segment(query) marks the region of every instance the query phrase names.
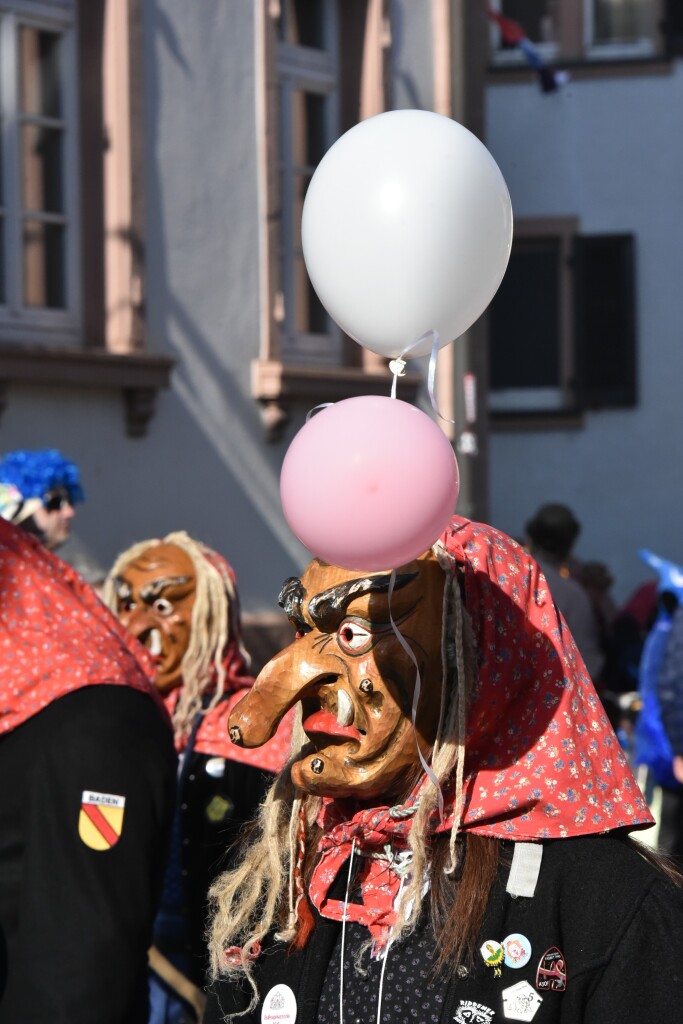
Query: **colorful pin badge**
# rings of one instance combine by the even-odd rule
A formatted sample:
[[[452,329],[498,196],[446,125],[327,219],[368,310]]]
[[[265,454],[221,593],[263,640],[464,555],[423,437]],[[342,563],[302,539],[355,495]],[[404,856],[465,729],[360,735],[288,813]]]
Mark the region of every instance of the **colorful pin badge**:
[[[234,804],[230,799],[216,794],[211,800],[206,807],[205,812],[207,820],[213,824],[218,824],[231,817],[234,810]]]
[[[503,998],[504,1017],[509,1020],[528,1022],[532,1021],[542,1001],[542,997],[538,995],[527,981],[522,981],[509,988],[504,990],[502,994]]]
[[[89,791],[83,791],[79,816],[78,829],[79,835],[84,844],[94,850],[107,851],[118,842],[122,832],[126,797]]]
[[[501,966],[503,962],[505,954],[502,944],[496,940],[485,940],[480,949],[481,954],[487,967],[494,968],[494,977],[501,977],[502,973]]]
[[[285,984],[278,984],[269,990],[264,1000],[261,1015],[261,1024],[272,1024],[276,1022],[280,1024],[295,1024],[297,1013],[297,1007],[296,998],[291,988]]]
[[[562,992],[566,990],[566,964],[564,956],[557,946],[552,946],[543,955],[538,966],[536,980],[536,988],[542,991],[553,991]]]
[[[212,757],[206,762],[205,769],[207,774],[214,778],[222,778],[225,773],[225,758],[219,757]]]
[[[503,940],[504,960],[506,966],[516,969],[524,967],[530,960],[532,951],[531,944],[528,939],[520,933],[512,933]]]

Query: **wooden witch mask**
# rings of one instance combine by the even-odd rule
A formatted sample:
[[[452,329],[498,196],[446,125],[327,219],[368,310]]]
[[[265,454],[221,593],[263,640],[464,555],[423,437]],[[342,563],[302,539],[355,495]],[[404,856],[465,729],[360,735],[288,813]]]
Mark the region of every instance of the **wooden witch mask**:
[[[146,646],[157,667],[155,686],[164,695],[182,684],[182,661],[189,647],[192,628],[192,616],[196,595],[197,582],[195,569],[190,556],[174,543],[159,542],[151,544],[128,563],[113,580],[116,598],[115,613],[126,629]]]
[[[291,770],[296,787],[316,795],[396,802],[409,792],[421,772],[418,742],[424,757],[428,760],[439,723],[442,667],[441,634],[444,573],[431,551],[397,570],[390,598],[390,572],[350,572],[313,559],[300,579],[287,579],[279,599],[297,633],[295,640],[265,666],[248,695],[235,707],[230,718],[230,735],[234,743],[248,747],[260,746],[272,736],[286,711],[301,701],[303,729],[309,741]],[[418,667],[422,686],[413,729],[412,706]],[[392,618],[415,660],[406,652],[391,623]]]

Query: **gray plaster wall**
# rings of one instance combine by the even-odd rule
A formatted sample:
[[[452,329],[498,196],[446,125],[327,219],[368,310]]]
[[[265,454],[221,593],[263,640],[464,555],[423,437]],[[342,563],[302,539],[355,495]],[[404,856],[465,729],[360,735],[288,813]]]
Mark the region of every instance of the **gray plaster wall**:
[[[683,374],[683,229],[683,137],[679,126],[683,101],[683,69],[679,61],[671,74],[571,82],[561,92],[544,96],[535,84],[490,86],[487,97],[487,143],[500,166],[510,189],[515,217],[578,216],[582,233],[633,232],[636,237],[639,399],[637,409],[588,413],[580,429],[494,434],[491,439],[491,519],[500,529],[519,537],[530,514],[542,501],[568,502],[584,525],[576,550],[583,558],[605,560],[614,572],[616,597],[624,598],[639,581],[652,577],[637,557],[638,548],[648,547],[683,565],[683,535],[680,510],[683,499],[683,416],[680,409]]]
[[[172,389],[161,393],[147,439],[126,438],[121,396],[118,392],[13,386],[2,426],[2,448],[56,446],[80,465],[87,498],[74,523],[79,543],[107,568],[118,552],[135,541],[182,528],[222,552],[235,566],[245,611],[275,611],[280,582],[304,565],[308,557],[282,520],[278,487],[280,466],[291,432],[276,446],[267,445],[249,386],[250,362],[259,355],[259,290],[257,146],[255,131],[255,6],[252,0],[146,0],[144,8],[145,63],[147,274],[145,299],[149,348],[176,358]]]
[[[416,3],[412,0],[393,0],[391,7],[391,57],[392,61],[391,102],[392,109],[412,109],[433,110],[433,69],[431,9],[431,0]]]
[[[160,454],[169,460],[175,519],[227,556],[236,568],[245,609],[273,609],[281,580],[305,563],[305,554],[284,524],[279,503],[278,478],[285,445],[266,445],[256,405],[250,395],[250,365],[259,350],[259,204],[256,123],[255,4],[250,0],[203,0],[199,5],[177,0],[148,0],[145,8],[147,135],[148,331],[153,343],[178,358],[173,390],[154,429]],[[147,495],[148,517],[158,517],[157,500]]]

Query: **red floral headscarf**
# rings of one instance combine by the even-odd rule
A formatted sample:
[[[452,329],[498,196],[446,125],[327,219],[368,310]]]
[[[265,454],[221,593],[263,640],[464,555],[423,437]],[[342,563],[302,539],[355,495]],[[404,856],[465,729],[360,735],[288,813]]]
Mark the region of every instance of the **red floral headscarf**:
[[[468,713],[462,830],[491,837],[521,841],[563,838],[625,828],[629,830],[651,826],[653,820],[603,708],[582,659],[537,563],[521,546],[489,526],[454,517],[441,540],[464,574],[464,603],[471,619],[479,661],[478,681]],[[351,852],[352,842],[365,853],[383,850],[388,843],[400,854],[412,825],[411,812],[426,781],[424,776],[402,808],[364,809],[349,817],[349,802],[326,800],[319,820],[325,832],[319,848],[321,856],[311,880],[310,897],[324,916],[340,919],[343,913],[368,925],[375,938],[383,938],[395,917],[393,906],[399,883],[398,874],[386,860],[364,859],[363,904],[349,905],[327,898],[330,885]],[[431,833],[449,832],[454,825],[454,786],[446,787],[444,820],[434,813],[428,827]]]
[[[151,695],[164,714],[160,700],[150,681],[154,669],[143,647],[130,637],[85,581],[69,566],[21,528],[0,519],[0,734],[10,732],[61,696],[86,686],[100,684],[128,686]]]
[[[468,718],[464,828],[485,835],[523,840],[565,837],[603,832],[622,827],[646,827],[654,823],[568,628],[551,595],[544,576],[534,559],[514,541],[491,527],[454,517],[442,540],[465,572],[465,605],[470,616],[480,660],[478,689],[474,695]]]

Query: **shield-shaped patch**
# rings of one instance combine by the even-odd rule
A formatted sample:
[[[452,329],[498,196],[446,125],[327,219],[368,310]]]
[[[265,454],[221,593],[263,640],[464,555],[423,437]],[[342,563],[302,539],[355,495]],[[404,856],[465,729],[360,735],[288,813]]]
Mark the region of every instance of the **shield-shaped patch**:
[[[125,804],[125,797],[116,795],[87,791],[83,791],[79,819],[79,835],[82,841],[89,847],[98,851],[108,850],[116,844],[121,835],[123,825]]]

